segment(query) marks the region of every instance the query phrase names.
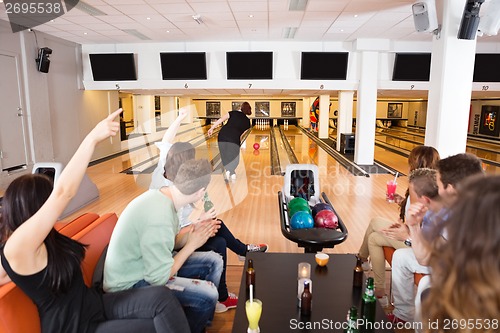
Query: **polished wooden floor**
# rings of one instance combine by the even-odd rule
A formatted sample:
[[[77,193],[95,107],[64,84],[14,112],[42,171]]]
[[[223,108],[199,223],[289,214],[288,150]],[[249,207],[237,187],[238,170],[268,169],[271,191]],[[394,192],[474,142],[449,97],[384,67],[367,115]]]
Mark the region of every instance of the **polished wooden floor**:
[[[214,173],[208,191],[218,211],[218,217],[222,219],[235,236],[246,243],[268,243],[270,252],[300,253],[304,250],[283,237],[280,230],[277,192],[282,190],[284,180],[282,176],[271,175],[269,141],[269,129],[253,129],[241,150],[241,159],[237,172],[237,180],[233,183],[226,183],[219,172]],[[349,235],[346,241],[332,249],[324,249],[328,253],[357,253],[365,230],[371,218],[375,216],[383,216],[397,221],[398,205],[385,202],[386,181],[394,177],[389,174],[373,174],[369,177],[354,176],[292,125],[285,133],[300,163],[311,163],[319,166],[320,180],[320,191],[325,192],[348,228]],[[94,212],[100,214],[108,212],[115,212],[119,215],[131,200],[146,190],[149,184],[150,174],[127,174],[122,171],[157,155],[156,149],[151,146],[97,164],[88,168],[87,174],[99,189],[100,198],[64,219],[69,221],[85,212]],[[227,278],[229,291],[238,294],[243,262],[239,261],[235,254],[230,252],[228,256]],[[216,315],[213,323],[207,332],[231,332],[234,310],[225,313]],[[383,159],[385,163],[399,170],[407,170],[405,158],[390,153],[377,150],[377,159]],[[218,152],[215,138],[211,138],[197,148],[197,157],[211,158]],[[398,178],[398,193],[403,195],[407,185],[407,176]],[[261,143],[261,148],[256,152],[252,147],[255,142]],[[177,140],[188,140],[190,133],[179,136]]]

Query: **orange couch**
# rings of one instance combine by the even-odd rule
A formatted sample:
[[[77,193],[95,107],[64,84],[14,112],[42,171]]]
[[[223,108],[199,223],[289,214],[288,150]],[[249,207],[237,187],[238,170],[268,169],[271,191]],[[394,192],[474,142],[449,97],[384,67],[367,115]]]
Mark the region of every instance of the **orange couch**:
[[[82,268],[86,284],[90,286],[94,270],[101,254],[106,246],[109,242],[113,229],[118,219],[116,214],[110,213],[100,216],[94,213],[87,213],[68,223],[57,223],[55,227],[60,232],[83,243],[88,245]],[[40,322],[37,309],[34,304],[14,283],[10,282],[0,287],[0,333],[40,333]]]

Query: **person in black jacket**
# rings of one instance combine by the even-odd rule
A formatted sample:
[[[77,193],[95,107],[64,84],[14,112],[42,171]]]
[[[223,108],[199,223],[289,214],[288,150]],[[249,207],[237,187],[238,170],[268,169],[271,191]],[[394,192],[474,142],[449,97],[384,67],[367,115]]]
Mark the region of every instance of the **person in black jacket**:
[[[252,114],[251,107],[248,102],[243,102],[241,106],[241,110],[234,110],[229,112],[217,120],[208,131],[208,135],[211,136],[215,127],[227,120],[227,124],[223,125],[218,135],[218,145],[221,157],[222,163],[225,169],[225,175],[227,180],[236,180],[236,175],[235,170],[239,163],[240,146],[243,133],[250,128],[250,121],[248,116]]]

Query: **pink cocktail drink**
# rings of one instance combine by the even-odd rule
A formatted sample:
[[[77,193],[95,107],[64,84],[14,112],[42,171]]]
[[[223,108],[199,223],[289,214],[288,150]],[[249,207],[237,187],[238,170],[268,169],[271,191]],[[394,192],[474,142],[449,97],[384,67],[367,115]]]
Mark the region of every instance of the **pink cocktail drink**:
[[[387,187],[386,196],[386,200],[391,203],[393,203],[395,200],[395,195],[397,184],[397,183],[392,180],[388,181],[387,182]]]

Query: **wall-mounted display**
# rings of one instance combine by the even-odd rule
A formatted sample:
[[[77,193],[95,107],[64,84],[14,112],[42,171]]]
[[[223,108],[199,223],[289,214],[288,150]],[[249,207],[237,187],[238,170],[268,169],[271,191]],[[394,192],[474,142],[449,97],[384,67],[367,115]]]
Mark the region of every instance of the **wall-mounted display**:
[[[233,101],[232,104],[232,110],[241,110],[241,106],[243,102],[239,101]]]
[[[255,102],[255,117],[269,117],[270,115],[270,102]]]
[[[281,102],[281,116],[284,117],[295,117],[296,107],[296,102]]]
[[[401,118],[402,116],[403,104],[401,103],[388,103],[387,119],[388,118]]]
[[[211,117],[217,116],[215,117],[220,117],[221,105],[221,103],[219,102],[206,102],[206,116],[208,117],[213,116]]]
[[[481,111],[481,120],[479,128],[479,134],[491,136],[498,137],[500,132],[500,127],[498,123],[498,118],[500,114],[500,106],[492,105],[483,105]]]

